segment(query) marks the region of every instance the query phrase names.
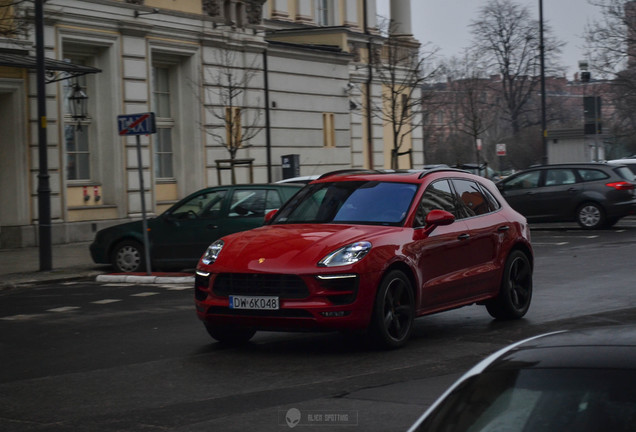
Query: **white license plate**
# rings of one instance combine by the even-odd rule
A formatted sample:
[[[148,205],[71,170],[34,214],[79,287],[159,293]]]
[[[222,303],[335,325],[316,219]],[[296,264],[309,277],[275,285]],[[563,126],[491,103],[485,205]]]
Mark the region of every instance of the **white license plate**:
[[[229,296],[229,307],[233,309],[241,309],[264,310],[279,310],[279,298],[271,296]]]

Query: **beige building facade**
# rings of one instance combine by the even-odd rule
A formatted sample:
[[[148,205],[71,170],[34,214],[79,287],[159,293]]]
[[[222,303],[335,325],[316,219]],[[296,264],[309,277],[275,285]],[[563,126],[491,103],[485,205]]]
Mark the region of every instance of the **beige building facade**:
[[[46,107],[47,154],[53,243],[88,241],[104,226],[139,218],[142,210],[136,138],[119,136],[117,115],[155,112],[157,133],[140,137],[145,204],[149,216],[155,215],[197,189],[231,182],[230,170],[218,170],[230,157],[226,144],[229,132],[226,118],[236,118],[242,140],[236,151],[236,159],[245,162],[234,167],[237,183],[276,181],[282,179],[281,160],[283,155],[298,154],[300,175],[318,174],[340,168],[388,168],[385,124],[368,114],[366,92],[376,99],[382,94],[382,84],[369,79],[367,62],[369,47],[380,46],[375,0],[49,0],[44,3],[45,58],[75,66],[90,73],[72,74],[47,64]],[[38,139],[37,88],[32,61],[35,51],[33,31],[26,35],[0,37],[0,221],[0,248],[38,245]],[[86,116],[75,117],[69,106],[78,91],[85,95]],[[416,130],[409,138],[414,165],[421,164],[421,137]],[[15,12],[16,19],[33,17],[32,2],[26,2]],[[394,6],[402,19],[411,14]],[[229,97],[225,91],[233,86],[238,93]]]

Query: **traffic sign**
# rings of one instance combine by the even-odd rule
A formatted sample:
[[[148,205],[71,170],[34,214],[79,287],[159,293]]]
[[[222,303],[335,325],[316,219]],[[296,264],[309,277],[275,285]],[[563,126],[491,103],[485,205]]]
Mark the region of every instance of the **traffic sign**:
[[[119,135],[123,136],[126,135],[147,135],[156,133],[155,113],[151,112],[143,113],[124,115],[120,115],[117,117],[118,123]]]
[[[497,156],[506,156],[506,144],[500,143],[501,144],[496,144],[496,152]]]

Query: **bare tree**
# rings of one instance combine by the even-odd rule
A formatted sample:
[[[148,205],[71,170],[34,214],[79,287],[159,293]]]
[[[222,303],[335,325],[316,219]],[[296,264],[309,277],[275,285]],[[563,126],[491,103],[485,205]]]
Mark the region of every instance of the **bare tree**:
[[[591,66],[600,77],[609,78],[615,78],[628,69],[633,68],[636,57],[636,2],[629,0],[590,0],[590,4],[600,7],[601,19],[590,22],[586,28],[585,36],[587,51],[587,55],[591,62]],[[628,77],[630,82],[632,77]]]
[[[615,108],[615,113],[612,117],[612,123],[609,127],[617,140],[621,141],[629,152],[636,152],[636,143],[633,137],[636,133],[636,119],[634,115],[636,108],[636,2],[632,0],[590,0],[590,4],[600,7],[601,18],[588,24],[585,34],[586,45],[588,49],[587,56],[590,61],[590,66],[593,74],[602,79],[611,79],[612,91],[608,96]]]
[[[254,98],[256,104],[248,104],[250,87],[250,83],[256,74],[262,72],[256,66],[257,58],[247,65],[240,61],[241,52],[220,47],[215,54],[215,68],[209,73],[208,82],[212,85],[206,88],[206,92],[211,92],[205,104],[206,109],[217,122],[210,124],[206,124],[205,131],[220,145],[228,150],[231,163],[231,183],[236,183],[234,164],[238,151],[242,148],[248,147],[250,142],[264,127],[261,121],[262,108],[260,106],[260,98]]]
[[[376,53],[371,60],[374,66],[376,79],[382,84],[381,103],[373,105],[372,112],[374,116],[390,126],[393,146],[391,154],[391,169],[398,169],[398,158],[405,154],[409,154],[412,150],[402,151],[406,140],[416,128],[421,127],[426,101],[421,100],[425,94],[421,91],[423,84],[432,80],[438,72],[438,68],[433,65],[432,61],[436,52],[435,50],[426,50],[417,42],[411,39],[398,36],[393,36],[389,25],[387,37],[380,53]]]
[[[0,37],[12,37],[23,36],[27,34],[29,24],[25,14],[26,9],[22,6],[28,3],[32,3],[34,0],[0,0]]]
[[[528,8],[515,3],[511,0],[490,0],[488,4],[481,9],[478,17],[471,25],[475,52],[487,62],[490,69],[501,77],[500,90],[503,106],[513,134],[518,134],[520,130],[533,123],[538,116],[532,115],[533,107],[529,102],[536,93],[540,83],[540,39],[538,22],[532,17]],[[555,64],[555,57],[559,52],[562,44],[552,37],[548,26],[544,26],[544,50],[546,58],[546,65]],[[546,75],[554,74],[561,69],[547,67]]]
[[[495,98],[494,83],[487,75],[485,66],[479,63],[479,59],[467,52],[462,60],[452,59],[447,63],[446,70],[447,81],[448,85],[450,123],[457,131],[470,137],[474,146],[475,161],[480,164],[480,158],[478,142],[499,118],[499,114]]]

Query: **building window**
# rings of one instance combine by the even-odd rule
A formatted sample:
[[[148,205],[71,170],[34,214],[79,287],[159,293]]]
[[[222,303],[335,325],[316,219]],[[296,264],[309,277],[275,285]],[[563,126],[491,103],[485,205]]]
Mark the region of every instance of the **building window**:
[[[66,176],[67,180],[91,180],[90,157],[90,150],[89,135],[91,127],[91,119],[89,115],[81,119],[74,119],[72,115],[70,98],[76,90],[76,86],[80,87],[81,91],[88,95],[86,75],[67,79],[63,81],[64,102],[64,138],[66,157]],[[69,61],[75,64],[86,65],[84,60],[76,58],[70,58]]]
[[[316,6],[316,12],[315,10],[316,17],[316,21],[317,25],[322,26],[329,26],[333,25],[333,9],[332,0],[315,0]]]
[[[171,132],[172,132],[171,128],[158,128],[156,136],[155,165],[155,173],[157,178],[174,178],[173,165],[172,163],[173,159],[173,154]]]
[[[88,127],[85,125],[78,127],[76,123],[66,123],[64,127],[66,154],[66,166],[67,180],[90,180],[90,156],[88,138]]]
[[[174,179],[173,162],[173,151],[172,134],[174,126],[174,120],[172,116],[171,103],[171,88],[170,84],[171,70],[168,66],[153,66],[153,82],[152,86],[153,90],[153,111],[155,112],[156,120],[157,132],[155,136],[154,157],[155,178],[160,179]]]
[[[324,147],[335,147],[335,134],[334,113],[323,113],[323,143]]]

